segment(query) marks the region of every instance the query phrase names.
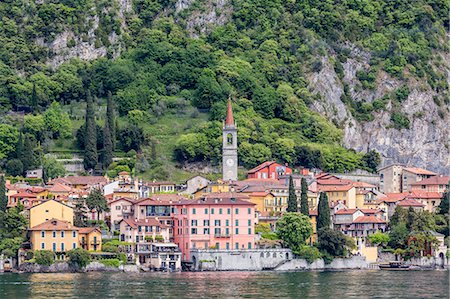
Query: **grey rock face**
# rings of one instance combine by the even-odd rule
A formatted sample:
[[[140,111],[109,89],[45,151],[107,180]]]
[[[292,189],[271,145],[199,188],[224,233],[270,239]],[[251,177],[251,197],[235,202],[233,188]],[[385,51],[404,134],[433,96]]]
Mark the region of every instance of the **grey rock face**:
[[[425,83],[410,79],[407,83],[410,93],[407,99],[402,103],[401,112],[407,116],[411,124],[409,129],[398,130],[392,127],[391,119],[390,104],[386,105],[388,111],[377,112],[373,121],[367,122],[360,122],[356,121],[340,98],[343,93],[343,84],[337,76],[332,65],[326,56],[322,60],[323,67],[320,72],[311,74],[309,78],[311,89],[322,96],[322,101],[315,102],[311,108],[342,125],[344,132],[344,138],[343,142],[345,146],[363,152],[372,149],[377,150],[382,156],[382,164],[384,165],[396,162],[423,167],[444,174],[450,174],[450,117],[448,111],[444,113],[444,119],[438,114],[439,108],[433,101],[434,91]],[[349,87],[350,94],[353,100],[365,100],[371,102],[384,96],[400,87],[402,83],[383,72],[379,73],[374,90],[361,90],[356,86],[359,82],[356,76],[358,70],[368,66],[369,56],[356,53],[353,58],[348,59],[343,65],[344,69],[344,76],[343,80]]]

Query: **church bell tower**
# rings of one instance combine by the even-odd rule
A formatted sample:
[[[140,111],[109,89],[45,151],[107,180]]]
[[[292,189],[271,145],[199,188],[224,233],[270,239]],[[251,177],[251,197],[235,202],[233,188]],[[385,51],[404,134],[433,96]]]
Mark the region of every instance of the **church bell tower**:
[[[238,177],[237,166],[238,168],[237,143],[237,129],[234,120],[233,116],[231,100],[229,98],[227,106],[227,113],[225,122],[223,128],[223,158],[222,162],[223,174],[223,180],[226,181],[232,180],[233,181],[237,181]]]

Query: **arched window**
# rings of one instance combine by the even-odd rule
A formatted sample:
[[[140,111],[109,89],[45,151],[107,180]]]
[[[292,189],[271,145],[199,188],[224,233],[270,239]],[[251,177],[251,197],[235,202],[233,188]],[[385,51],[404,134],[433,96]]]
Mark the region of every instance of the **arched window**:
[[[227,145],[229,145],[233,144],[233,135],[230,133],[228,133],[227,136]]]

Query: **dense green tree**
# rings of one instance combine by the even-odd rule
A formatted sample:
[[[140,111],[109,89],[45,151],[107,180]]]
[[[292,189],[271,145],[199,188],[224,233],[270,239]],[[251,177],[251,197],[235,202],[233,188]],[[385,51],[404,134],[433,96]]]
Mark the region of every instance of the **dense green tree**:
[[[389,224],[391,228],[395,226],[400,223],[405,223],[406,225],[407,217],[407,210],[402,208],[402,207],[397,205],[395,208],[393,215],[390,218]]]
[[[0,159],[3,159],[10,155],[14,155],[16,145],[18,141],[19,137],[19,131],[14,127],[10,125],[6,124],[0,124]]]
[[[68,114],[62,110],[61,106],[58,102],[54,101],[50,106],[44,113],[44,120],[45,128],[51,135],[51,137],[56,138],[62,137],[64,138],[70,136],[71,132],[71,121]]]
[[[386,246],[390,240],[389,235],[390,234],[379,232],[381,231],[378,231],[372,234],[367,237],[371,244],[377,245],[381,245]]]
[[[391,226],[391,229],[389,233],[389,240],[388,245],[392,248],[396,248],[405,249],[407,245],[407,238],[409,234],[409,232],[406,226],[406,223],[402,222],[395,225],[396,226]]]
[[[355,247],[354,242],[352,239],[346,237],[342,232],[333,230],[329,228],[323,227],[318,232],[318,249],[334,257],[337,256],[346,256],[349,252],[349,251]]]
[[[19,132],[19,137],[16,145],[15,152],[15,158],[22,160],[23,156],[24,144],[23,137],[23,133],[21,132]]]
[[[26,135],[24,139],[24,146],[22,152],[21,158],[20,158],[23,164],[23,170],[24,172],[28,170],[32,169],[37,166],[36,163],[36,159],[34,149],[36,145],[33,137]]]
[[[287,212],[277,221],[276,228],[276,232],[279,238],[284,241],[287,246],[295,252],[299,251],[301,247],[311,235],[313,231],[311,223],[308,216],[306,216],[300,213],[292,212]]]
[[[18,159],[10,159],[6,164],[6,171],[9,175],[14,176],[20,176],[22,175],[24,170],[23,165],[23,163]]]
[[[297,197],[295,193],[295,187],[294,185],[292,176],[290,176],[289,179],[289,190],[288,201],[287,212],[297,212],[298,210],[298,204]]]
[[[123,150],[127,152],[131,150],[140,151],[141,151],[141,146],[145,144],[145,136],[143,132],[142,128],[141,128],[137,126],[129,126],[120,131],[119,138],[120,144]]]
[[[327,229],[331,228],[331,222],[330,209],[328,201],[328,197],[325,192],[321,192],[319,197],[318,210],[317,225],[317,229],[318,233],[321,229]]]
[[[363,156],[362,161],[363,163],[365,168],[366,168],[373,173],[376,173],[379,165],[381,163],[381,159],[380,155],[377,151],[373,150],[370,150]]]
[[[55,260],[55,253],[49,250],[37,250],[35,251],[34,252],[34,258],[36,263],[40,265],[47,266],[49,266],[53,264]]]
[[[309,216],[308,193],[307,195],[308,189],[308,185],[306,179],[302,177],[301,180],[301,202],[300,206],[301,208],[300,210],[302,214]]]
[[[6,211],[8,200],[6,193],[7,192],[5,184],[5,179],[4,175],[0,175],[0,212],[2,211]]]
[[[414,223],[416,219],[416,213],[413,208],[413,207],[410,206],[407,212],[407,219],[406,226],[409,231],[413,230],[414,226]]]
[[[83,163],[86,170],[93,170],[97,164],[98,160],[97,151],[97,140],[96,127],[95,116],[94,103],[89,90],[87,92],[86,121],[85,124],[85,144],[84,159]]]
[[[40,101],[37,94],[36,87],[35,83],[33,83],[33,87],[31,96],[30,105],[33,113],[38,113],[39,111],[39,103]]]
[[[438,208],[438,213],[442,215],[444,215],[449,214],[450,202],[450,189],[448,186],[447,191],[442,194],[442,198]],[[450,181],[448,185],[449,186],[450,186]]]
[[[91,256],[89,252],[88,251],[81,248],[77,248],[71,250],[67,252],[67,255],[69,259],[69,264],[72,266],[76,267],[83,268],[87,266],[91,260]]]
[[[109,210],[107,202],[100,189],[93,189],[90,193],[88,197],[86,199],[86,205],[90,211],[95,211],[97,214],[97,220],[100,220],[100,214]]]
[[[107,169],[112,162],[113,160],[113,146],[112,137],[110,131],[109,121],[107,117],[106,120],[103,133],[103,169]]]
[[[112,150],[114,151],[116,147],[116,130],[115,123],[116,125],[115,118],[115,107],[111,92],[109,91],[108,90],[107,97],[107,110],[106,117],[109,128],[112,144]]]
[[[86,213],[88,212],[85,206],[84,200],[78,200],[75,205],[74,210],[74,225],[78,227],[84,227],[88,226],[86,224],[87,220]]]
[[[56,158],[49,156],[45,156],[43,159],[43,165],[44,181],[46,181],[54,178],[61,177],[65,175],[65,169],[64,165],[60,162],[56,160]]]

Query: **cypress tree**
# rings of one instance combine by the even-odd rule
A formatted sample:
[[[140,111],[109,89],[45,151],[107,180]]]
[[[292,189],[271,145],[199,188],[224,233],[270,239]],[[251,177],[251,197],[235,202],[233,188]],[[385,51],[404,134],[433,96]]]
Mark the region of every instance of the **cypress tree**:
[[[319,197],[318,209],[317,226],[317,231],[319,232],[322,228],[325,229],[329,229],[331,225],[330,212],[330,208],[328,202],[328,198],[326,194],[322,192]]]
[[[39,100],[37,95],[35,83],[33,83],[33,86],[31,98],[31,108],[33,112],[34,113],[40,112],[39,111],[39,105],[38,107]]]
[[[114,151],[116,147],[116,127],[114,109],[115,109],[113,100],[112,99],[112,95],[110,91],[108,91],[107,102],[107,120],[109,128],[109,130],[111,138],[112,146],[112,150]]]
[[[308,195],[307,197],[308,188],[308,185],[305,178],[302,178],[301,181],[301,213],[307,216],[309,216]]]
[[[35,145],[32,140],[29,136],[25,136],[24,145],[22,152],[22,155],[20,159],[22,162],[23,166],[23,170],[26,171],[30,169],[34,166],[35,162],[34,149]]]
[[[105,121],[105,124],[103,134],[103,150],[104,148],[103,157],[103,165],[104,169],[107,169],[110,164],[112,163],[113,155],[113,150],[112,137],[110,133],[110,129],[108,117],[107,117]]]
[[[85,127],[86,130],[85,135],[85,142],[84,165],[84,169],[89,170],[94,169],[96,165],[98,160],[97,151],[97,142],[96,131],[95,114],[93,104],[93,100],[91,96],[90,92],[88,89],[87,94],[86,122]]]
[[[0,211],[6,211],[7,207],[7,204],[8,200],[6,194],[5,178],[2,174],[0,177]]]
[[[443,193],[441,201],[439,205],[438,214],[444,215],[449,213],[450,203],[450,188],[447,188],[446,192]]]
[[[289,181],[289,192],[288,203],[287,212],[298,212],[297,199],[295,192],[295,189],[292,176],[290,176]]]
[[[23,156],[23,146],[24,148],[23,136],[22,131],[20,131],[18,140],[16,145],[15,156],[17,159],[21,160]]]

